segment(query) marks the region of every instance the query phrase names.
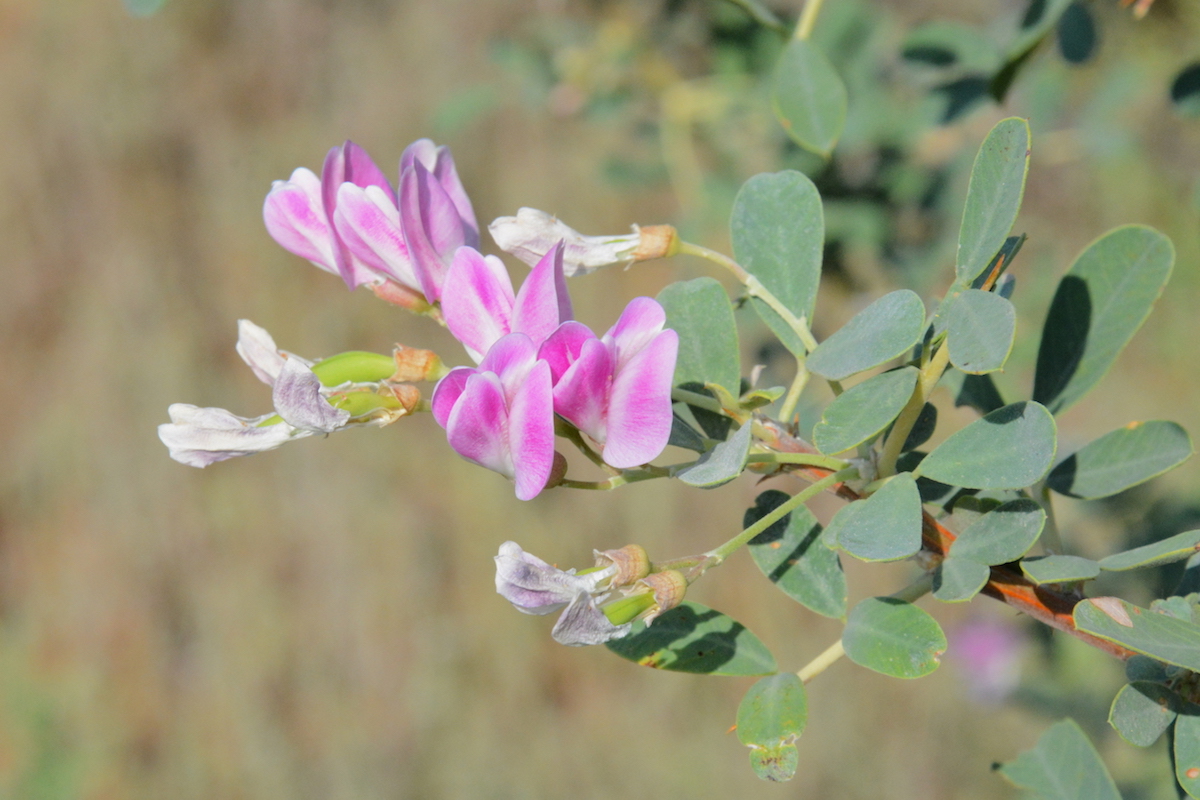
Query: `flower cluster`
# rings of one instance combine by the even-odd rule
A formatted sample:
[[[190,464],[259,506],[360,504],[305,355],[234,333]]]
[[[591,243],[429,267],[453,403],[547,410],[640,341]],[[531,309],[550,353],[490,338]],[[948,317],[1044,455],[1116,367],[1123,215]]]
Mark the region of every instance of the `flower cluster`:
[[[492,223],[499,244],[534,266],[516,293],[502,261],[479,252],[479,233],[474,212],[448,150],[422,138],[408,147],[400,158],[399,183],[394,187],[362,148],[349,141],[329,151],[320,178],[304,167],[274,184],[263,206],[267,230],[282,247],[343,278],[351,289],[365,284],[386,300],[442,320],[478,366],[453,368],[435,387],[429,405],[454,450],[467,459],[513,479],[518,499],[531,499],[545,488],[555,471],[555,422],[560,418],[591,438],[606,463],[621,470],[638,466],[656,458],[667,444],[671,427],[671,388],[678,347],[677,333],[665,327],[665,312],[653,298],[636,298],[602,337],[574,318],[565,275],[588,271],[613,260],[644,259],[667,254],[675,244],[674,231],[665,225],[621,237],[586,237],[532,208]],[[276,413],[247,420],[222,410],[172,405],[171,424],[160,426],[160,436],[176,460],[195,466],[276,447],[287,441],[363,422],[385,424],[418,408],[420,394],[392,372],[348,375],[345,387],[314,374],[311,362],[279,351],[264,330],[244,322],[237,351],[272,389]],[[404,399],[363,410],[337,392],[397,391],[402,384]],[[414,379],[440,377],[436,370],[428,370]]]
[[[643,619],[649,624],[658,616],[681,603],[688,584],[682,574],[673,570],[651,573],[651,565],[644,549],[637,545],[606,551],[594,551],[596,568],[579,573],[573,569],[564,571],[523,550],[516,542],[503,543],[496,558],[496,591],[523,613],[541,615],[563,611],[552,631],[552,637],[561,644],[578,646],[598,644],[628,635],[634,619]]]

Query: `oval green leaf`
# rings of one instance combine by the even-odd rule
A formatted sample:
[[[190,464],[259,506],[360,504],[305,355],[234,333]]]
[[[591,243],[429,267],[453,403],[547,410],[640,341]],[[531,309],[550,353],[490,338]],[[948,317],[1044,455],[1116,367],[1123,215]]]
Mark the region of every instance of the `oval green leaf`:
[[[801,506],[765,530],[749,542],[749,550],[755,563],[768,579],[790,597],[816,613],[833,618],[844,617],[847,605],[847,586],[845,576],[837,554],[823,544],[822,527],[807,507]],[[743,526],[748,527],[789,499],[789,494],[776,490],[768,490],[758,495],[755,505],[745,512]]]
[[[850,388],[837,397],[827,406],[813,431],[813,441],[820,452],[831,455],[853,448],[878,434],[898,416],[911,395],[919,375],[919,369],[909,366],[872,377]]]
[[[628,636],[608,642],[606,646],[619,656],[652,668],[692,673],[747,676],[770,674],[777,671],[775,659],[763,643],[745,627],[725,614],[695,602],[686,602],[656,618],[650,627],[639,621]]]
[[[1039,739],[1034,748],[1019,755],[1017,759],[1000,767],[1000,772],[1016,786],[1034,792],[1040,800],[1122,800],[1115,785],[1098,753],[1074,720],[1065,719],[1050,727]]]
[[[1177,74],[1170,87],[1170,95],[1177,112],[1186,117],[1200,118],[1200,63],[1191,63],[1185,67]]]
[[[1092,580],[1099,575],[1100,569],[1098,562],[1078,556],[1068,555],[1050,555],[1028,558],[1021,561],[1022,570],[1031,581],[1038,584],[1071,582]]]
[[[1145,321],[1171,274],[1174,261],[1174,247],[1167,237],[1146,225],[1121,226],[1096,240],[1083,251],[1059,284],[1045,322],[1035,372],[1033,399],[1046,405],[1056,414],[1074,404],[1105,375],[1123,348]]]
[[[862,600],[850,613],[841,638],[847,657],[861,666],[892,677],[903,678],[917,678],[933,672],[938,666],[947,646],[945,635],[936,621],[927,612],[906,601],[887,597],[875,597]]]
[[[990,576],[990,567],[985,564],[967,559],[950,556],[943,560],[934,573],[932,594],[938,600],[949,603],[962,602],[969,600],[981,590]]]
[[[1190,558],[1200,549],[1200,529],[1181,533],[1157,542],[1112,555],[1100,560],[1099,565],[1104,571],[1119,571],[1152,567]]]
[[[895,476],[869,497],[849,503],[835,514],[826,531],[827,540],[855,557],[865,561],[892,561],[909,557],[920,551],[922,528],[921,498],[911,473],[902,473]]]
[[[1135,422],[1104,435],[1062,461],[1047,476],[1046,485],[1064,495],[1088,499],[1095,499],[1111,496],[1166,472],[1185,461],[1193,452],[1191,440],[1186,431],[1176,423],[1164,421]]]
[[[801,172],[789,171],[756,175],[743,184],[734,201],[730,225],[732,246],[736,260],[763,284],[792,314],[811,323],[821,274],[824,240],[824,219],[821,198],[811,180]],[[803,342],[787,322],[758,298],[751,298],[756,312],[790,351],[798,355],[806,353]]]
[[[1176,720],[1174,732],[1174,756],[1176,776],[1180,786],[1193,798],[1200,798],[1200,706],[1188,703],[1180,712]]]
[[[997,409],[954,433],[923,460],[917,470],[923,476],[949,485],[981,489],[1009,489],[1029,486],[1044,476],[1053,459],[1057,443],[1054,419],[1045,407],[1033,402],[1019,402]]]
[[[776,782],[789,780],[794,776],[798,761],[794,743],[803,731],[807,721],[807,704],[804,686],[795,673],[784,673],[760,679],[745,695],[738,708],[736,726],[738,737],[741,742],[751,748],[751,764],[758,777]]]
[[[1037,502],[1027,498],[1020,498],[1002,504],[981,516],[965,528],[950,548],[949,553],[952,557],[969,559],[987,565],[1004,564],[1018,559],[1025,555],[1038,539],[1046,519],[1046,513]]]
[[[676,473],[676,477],[687,484],[701,488],[714,488],[735,479],[744,471],[751,441],[752,422],[748,420],[727,440],[718,444],[710,450],[702,454],[697,461]]]
[[[1141,654],[1194,671],[1200,671],[1200,627],[1187,621],[1147,610],[1112,596],[1085,600],[1076,605],[1073,614],[1077,628],[1104,639],[1112,641]]]
[[[679,348],[673,385],[696,384],[702,386],[710,383],[722,386],[735,396],[740,393],[740,360],[737,329],[730,300],[721,284],[713,278],[703,277],[692,280],[673,283],[663,288],[656,298],[666,312],[666,327],[676,330],[679,337]]]
[[[972,169],[960,232],[956,262],[956,279],[959,284],[968,285],[980,275],[1003,245],[1014,223],[1022,201],[1030,155],[1030,132],[1027,120],[1014,117],[1002,120],[994,126],[981,147]]]
[[[1176,718],[1181,702],[1178,694],[1162,684],[1143,681],[1137,681],[1126,685],[1118,692],[1111,706],[1108,720],[1110,724],[1125,741],[1139,747],[1148,747],[1154,744]]]
[[[810,371],[832,380],[839,380],[887,362],[905,353],[919,342],[924,332],[925,309],[920,297],[910,290],[898,290],[883,296],[861,311],[817,347],[808,358],[807,366]]]
[[[1016,313],[1012,303],[1000,295],[976,289],[967,289],[950,304],[947,316],[947,344],[951,363],[961,371],[973,374],[982,374],[1002,369],[1012,348],[1015,335]]]
[[[829,156],[845,126],[848,104],[846,88],[833,66],[821,49],[809,40],[792,39],[786,47],[775,68],[772,92],[772,103],[778,119],[791,138],[804,148],[824,157]]]

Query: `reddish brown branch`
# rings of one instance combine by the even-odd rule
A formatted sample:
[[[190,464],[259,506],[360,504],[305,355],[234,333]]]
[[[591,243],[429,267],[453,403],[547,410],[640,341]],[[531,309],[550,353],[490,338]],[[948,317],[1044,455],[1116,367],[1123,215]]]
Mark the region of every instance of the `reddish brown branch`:
[[[1031,582],[1021,573],[1006,566],[993,566],[988,582],[981,592],[1045,624],[1079,639],[1090,645],[1122,659],[1127,659],[1136,653],[1114,643],[1099,638],[1076,628],[1073,617],[1073,608],[1084,598],[1079,593],[1058,591]],[[923,547],[936,563],[945,557],[951,544],[957,539],[956,534],[923,510]],[[813,447],[786,432],[781,425],[771,420],[763,420],[763,427],[772,437],[765,443],[780,452],[817,453]],[[811,481],[819,480],[830,474],[830,470],[800,465],[787,465],[780,468]],[[845,484],[837,484],[830,489],[844,499],[852,501],[862,498],[859,493]]]

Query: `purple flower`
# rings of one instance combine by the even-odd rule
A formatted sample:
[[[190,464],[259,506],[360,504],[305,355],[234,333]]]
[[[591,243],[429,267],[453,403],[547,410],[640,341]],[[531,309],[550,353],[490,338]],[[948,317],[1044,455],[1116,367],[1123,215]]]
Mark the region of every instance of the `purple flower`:
[[[551,475],[554,459],[554,428],[553,399],[549,365],[536,359],[536,346],[525,333],[511,333],[498,340],[488,351],[478,368],[455,368],[438,383],[431,400],[431,409],[438,423],[446,430],[449,443],[464,458],[513,479],[518,499],[529,500],[541,492]]]
[[[477,363],[500,338],[511,333],[525,333],[539,347],[562,322],[572,319],[572,309],[563,274],[562,245],[557,245],[531,271],[515,296],[509,276],[502,262],[495,256],[483,256],[470,247],[460,248],[456,253],[445,281],[442,298],[442,310],[448,329],[466,348]]]
[[[948,654],[958,664],[972,696],[982,703],[998,703],[1010,696],[1019,685],[1023,652],[1023,638],[1016,626],[992,619],[973,619],[963,623],[950,632]]]
[[[678,349],[678,337],[674,330],[664,329],[665,312],[655,299],[640,297],[630,302],[615,325],[599,339],[585,325],[575,322],[564,322],[542,345],[538,356],[550,364],[555,412],[602,445],[604,460],[616,468],[630,468],[649,462],[663,452],[670,434],[672,413],[670,395]]]
[[[419,302],[435,302],[439,296],[447,262],[459,245],[479,243],[474,214],[447,149],[422,138],[408,147],[402,156],[399,195],[363,149],[349,140],[328,152],[320,180],[309,169],[297,169],[288,181],[276,181],[264,204],[264,219],[269,232],[282,246],[327,271],[340,275],[349,286],[391,284],[385,294],[402,305],[417,306]]]

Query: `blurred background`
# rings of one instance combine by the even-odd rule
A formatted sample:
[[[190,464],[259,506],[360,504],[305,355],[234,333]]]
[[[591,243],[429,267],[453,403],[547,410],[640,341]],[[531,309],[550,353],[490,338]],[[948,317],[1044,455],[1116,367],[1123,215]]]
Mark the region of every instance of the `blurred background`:
[[[1163,741],[1146,753],[1121,742],[1104,721],[1123,671],[1112,658],[1032,627],[992,600],[933,608],[952,640],[943,669],[905,684],[842,662],[814,682],[797,779],[783,786],[760,783],[729,726],[749,680],[655,673],[597,648],[563,649],[549,638],[550,620],[522,617],[494,593],[492,555],[507,538],[557,564],[587,566],[592,551],[639,541],[658,559],[705,550],[733,535],[758,489],[750,476],[708,493],[651,481],[608,493],[549,491],[530,504],[515,500],[509,482],[458,459],[428,415],[195,470],[169,460],[155,433],[172,401],[265,414],[270,395],[235,355],[236,320],[247,317],[271,331],[282,348],[313,358],[355,348],[387,352],[394,342],[436,349],[452,365],[467,359],[444,330],[376,301],[278,248],[262,228],[261,203],[271,184],[351,137],[391,173],[407,143],[425,135],[451,146],[482,223],[527,204],[556,214],[585,233],[623,233],[631,224],[676,223],[689,239],[727,251],[729,206],[739,184],[756,172],[792,167],[808,171],[829,201],[826,273],[815,329],[823,336],[883,291],[906,285],[933,299],[949,281],[968,167],[987,130],[1004,115],[1031,117],[1034,155],[1018,229],[1030,237],[1017,262],[1018,349],[999,382],[1009,400],[1028,396],[1041,321],[1058,278],[1086,243],[1121,222],[1152,223],[1173,237],[1179,256],[1168,292],[1103,385],[1061,418],[1061,453],[1134,419],[1168,418],[1200,432],[1196,331],[1200,128],[1185,68],[1200,58],[1200,10],[1191,0],[1158,0],[1140,22],[1113,0],[1093,0],[1025,63],[1001,106],[977,87],[1034,7],[994,0],[840,0],[825,7],[815,36],[835,60],[852,94],[849,127],[829,166],[791,146],[771,113],[765,83],[782,39],[723,0],[171,0],[154,15],[137,17],[119,2],[0,2],[0,133],[3,137],[1,359],[9,379],[0,388],[0,796],[16,798],[602,798],[621,797],[1002,798],[1015,794],[990,767],[1029,747],[1052,720],[1071,713],[1086,727],[1129,798],[1173,798]],[[1073,552],[1094,557],[1200,525],[1200,464],[1196,463],[1104,503],[1060,502],[1065,538]],[[840,627],[791,603],[741,553],[688,594],[743,621],[776,652],[783,669],[796,669],[836,639]],[[630,298],[711,271],[703,262],[676,259],[582,277],[571,283],[579,319],[604,330]],[[743,315],[743,363],[768,365],[767,385],[787,380],[786,366],[753,318]],[[852,600],[898,589],[912,567],[849,565]],[[1144,602],[1174,579],[1164,573],[1157,586],[1113,580],[1098,588]],[[979,41],[948,59],[936,49],[949,23],[955,41]],[[970,420],[942,394],[944,420]],[[779,0],[774,11],[794,20],[799,0]]]

